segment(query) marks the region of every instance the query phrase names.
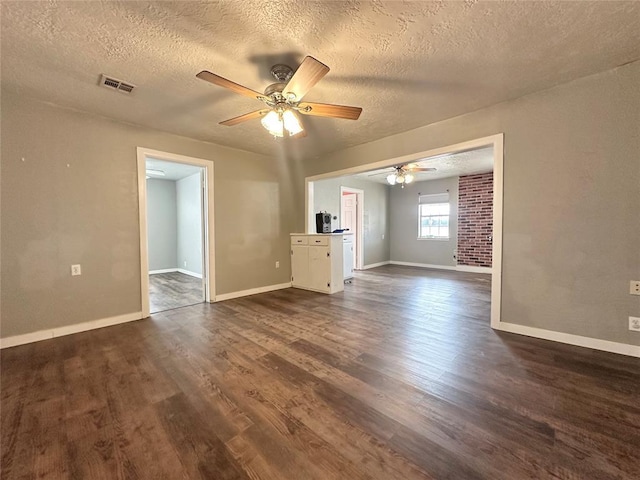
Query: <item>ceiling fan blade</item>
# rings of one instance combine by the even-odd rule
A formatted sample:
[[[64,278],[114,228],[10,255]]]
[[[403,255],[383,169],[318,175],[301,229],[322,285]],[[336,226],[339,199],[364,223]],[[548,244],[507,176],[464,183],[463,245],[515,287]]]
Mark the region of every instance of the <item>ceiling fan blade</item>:
[[[436,171],[436,168],[411,168],[407,170],[411,172],[423,172]]]
[[[238,84],[208,71],[202,71],[195,76],[198,78],[219,86],[229,89],[236,93],[250,98],[261,99],[265,95]]]
[[[267,109],[263,109],[252,112],[236,117],[220,122],[221,125],[229,126],[233,126],[248,120],[258,118],[264,115],[270,111]]]
[[[337,118],[357,120],[362,112],[362,108],[358,107],[346,106],[327,104],[306,102],[299,104],[300,109],[300,113],[308,115]]]
[[[296,71],[291,79],[283,90],[283,95],[290,100],[299,102],[313,86],[329,72],[329,67],[320,62],[311,56],[307,56]],[[288,97],[289,92],[296,96],[292,98]]]

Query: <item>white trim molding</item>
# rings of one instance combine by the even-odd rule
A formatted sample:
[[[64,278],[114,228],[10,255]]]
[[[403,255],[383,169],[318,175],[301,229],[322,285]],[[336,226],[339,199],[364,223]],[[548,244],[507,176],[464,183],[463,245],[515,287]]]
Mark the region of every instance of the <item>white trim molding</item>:
[[[456,271],[456,266],[451,266],[431,264],[427,264],[411,262],[395,261],[390,261],[389,264],[393,265],[406,266],[435,269]]]
[[[204,176],[203,195],[206,200],[204,204],[203,235],[203,242],[204,266],[202,275],[205,295],[205,302],[212,302],[215,297],[215,253],[214,190],[214,164],[212,160],[198,158],[166,152],[159,151],[143,147],[136,147],[137,160],[139,216],[140,260],[141,272],[148,272],[148,242],[147,217],[146,158],[150,157],[176,163],[180,163],[202,167],[205,171]],[[149,284],[149,276],[142,273],[140,277],[142,314],[145,318],[150,315]]]
[[[255,288],[241,291],[232,292],[218,295],[214,298],[216,302],[228,300],[236,298],[258,294],[282,289],[291,288],[291,282],[287,282],[285,283],[279,284],[260,287]]]
[[[361,270],[365,270],[382,266],[387,265],[388,265],[392,262],[388,261],[382,261],[384,262],[379,262],[371,264],[365,265],[363,266]]]
[[[476,266],[460,265],[456,265],[456,269],[457,271],[474,273],[482,273],[491,274],[492,272],[492,267],[482,267]]]
[[[417,263],[413,262],[396,261],[390,260],[367,265],[361,269],[364,270],[391,264],[391,265],[408,266],[414,267],[435,269],[464,272],[488,274],[492,274],[492,267],[483,267],[460,265],[452,266],[432,264]]]
[[[501,321],[502,289],[503,225],[503,195],[504,147],[504,134],[493,135],[491,144],[493,148],[493,210],[492,215],[493,219],[492,242],[492,267],[490,323],[492,328],[497,328]]]
[[[149,275],[167,273],[172,273],[177,272],[180,270],[177,268],[171,268],[167,269],[161,269],[157,270],[149,271]]]
[[[157,270],[149,271],[149,275],[168,273],[174,273],[176,272],[184,274],[190,276],[202,279],[203,278],[202,274],[183,269],[177,268],[170,268],[168,269],[161,269]]]
[[[135,312],[126,314],[65,326],[8,337],[0,339],[0,349],[31,343],[54,338],[68,335],[92,330],[129,322],[139,320],[144,318],[142,312]]]
[[[180,273],[197,278],[203,279],[203,275],[198,273],[183,269],[177,269],[177,272]]]
[[[631,345],[588,337],[537,328],[504,322],[500,322],[496,330],[562,343],[603,351],[640,358],[640,346]]]

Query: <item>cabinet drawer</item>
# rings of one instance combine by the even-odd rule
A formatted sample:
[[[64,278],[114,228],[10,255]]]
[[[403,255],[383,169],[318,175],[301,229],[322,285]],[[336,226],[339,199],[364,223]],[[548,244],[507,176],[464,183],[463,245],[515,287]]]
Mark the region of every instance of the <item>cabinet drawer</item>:
[[[291,244],[294,245],[307,245],[308,243],[308,237],[306,236],[291,236]]]
[[[329,243],[329,238],[327,237],[317,237],[311,236],[313,237],[309,237],[309,245],[316,245],[327,246]]]

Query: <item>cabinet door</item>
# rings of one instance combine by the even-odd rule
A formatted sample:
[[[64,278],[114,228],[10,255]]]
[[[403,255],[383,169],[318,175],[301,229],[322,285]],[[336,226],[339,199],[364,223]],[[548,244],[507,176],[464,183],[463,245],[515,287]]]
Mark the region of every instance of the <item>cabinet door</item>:
[[[321,291],[328,291],[331,280],[331,265],[328,246],[308,246],[309,254],[309,276],[310,278],[309,287]]]
[[[291,245],[292,257],[292,285],[294,286],[309,287],[309,247],[306,245]]]

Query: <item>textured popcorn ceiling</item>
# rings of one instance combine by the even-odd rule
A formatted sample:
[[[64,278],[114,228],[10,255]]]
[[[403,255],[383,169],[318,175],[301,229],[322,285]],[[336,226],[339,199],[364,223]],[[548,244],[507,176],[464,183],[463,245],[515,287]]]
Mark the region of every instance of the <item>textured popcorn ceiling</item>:
[[[531,2],[421,1],[417,2],[383,1],[267,1],[227,1],[214,3],[118,1],[38,2],[2,2],[2,86],[6,88],[62,105],[141,125],[238,148],[268,154],[287,154],[290,158],[311,157],[394,134],[520,96],[640,58],[640,2]],[[305,97],[311,101],[359,106],[365,109],[359,121],[304,117],[308,138],[280,141],[271,138],[257,120],[233,127],[219,126],[218,122],[259,108],[262,104],[194,78],[204,68],[261,92],[272,80],[267,72],[273,63],[287,63],[295,67],[308,53],[332,68],[328,75]],[[130,97],[98,86],[102,72],[138,86]]]

